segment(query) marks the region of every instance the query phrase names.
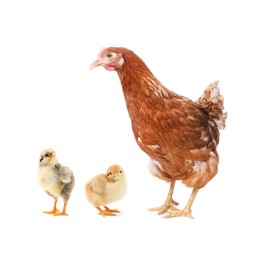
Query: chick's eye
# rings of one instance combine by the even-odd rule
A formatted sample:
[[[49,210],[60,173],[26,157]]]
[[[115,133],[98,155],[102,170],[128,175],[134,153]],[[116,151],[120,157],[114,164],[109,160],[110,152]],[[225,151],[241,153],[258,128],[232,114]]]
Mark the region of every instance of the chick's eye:
[[[48,152],[46,155],[45,153],[45,157],[49,157],[50,155]]]
[[[112,175],[112,172],[109,172],[109,175]]]

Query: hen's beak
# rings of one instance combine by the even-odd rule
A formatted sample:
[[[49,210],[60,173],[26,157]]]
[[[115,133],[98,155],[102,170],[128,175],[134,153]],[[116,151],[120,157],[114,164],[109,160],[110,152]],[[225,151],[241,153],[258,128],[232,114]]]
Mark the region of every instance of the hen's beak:
[[[97,67],[102,65],[102,63],[100,59],[97,59],[90,65],[89,70],[91,70]]]

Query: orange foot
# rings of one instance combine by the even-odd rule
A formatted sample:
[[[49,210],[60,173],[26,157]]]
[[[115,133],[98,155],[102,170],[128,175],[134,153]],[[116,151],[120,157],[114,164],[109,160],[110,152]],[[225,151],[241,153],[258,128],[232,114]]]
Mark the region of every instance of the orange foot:
[[[120,211],[116,209],[112,209],[114,210],[107,208],[109,207],[104,206],[105,210],[103,210],[99,207],[95,207],[99,210],[99,214],[103,216],[103,217],[110,216],[117,216],[117,215],[113,213],[119,213]]]
[[[58,212],[60,211],[53,213],[53,216],[67,216],[69,215],[65,212]]]
[[[45,211],[42,213],[49,214],[56,214],[61,212],[57,209],[54,209],[50,211]]]
[[[105,210],[109,212],[112,212],[119,213],[121,212],[117,209],[110,209],[106,206],[104,206]]]

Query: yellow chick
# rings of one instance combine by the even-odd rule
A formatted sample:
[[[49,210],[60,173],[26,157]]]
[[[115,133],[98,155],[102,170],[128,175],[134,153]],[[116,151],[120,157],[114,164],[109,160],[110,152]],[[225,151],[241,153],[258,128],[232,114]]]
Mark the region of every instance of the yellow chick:
[[[127,181],[123,170],[121,166],[117,165],[111,165],[107,170],[105,174],[100,174],[91,179],[85,186],[85,194],[88,201],[97,208],[99,212],[103,217],[108,216],[116,216],[115,213],[119,213],[120,211],[116,209],[109,209],[106,205],[119,200],[125,196],[127,189]],[[104,210],[99,207],[103,206]]]
[[[54,198],[54,208],[50,211],[43,212],[47,214],[52,214],[55,216],[67,216],[66,210],[67,204],[72,192],[75,183],[75,179],[72,172],[69,168],[62,165],[58,163],[55,151],[51,149],[47,149],[42,151],[40,155],[38,174],[38,182],[41,187],[45,190],[47,194]],[[58,200],[61,196],[64,202],[63,210],[60,212],[56,207]]]

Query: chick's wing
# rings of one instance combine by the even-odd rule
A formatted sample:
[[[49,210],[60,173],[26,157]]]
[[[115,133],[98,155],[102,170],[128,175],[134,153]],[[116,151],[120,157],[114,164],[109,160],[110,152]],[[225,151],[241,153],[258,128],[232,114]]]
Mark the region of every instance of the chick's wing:
[[[92,179],[91,179],[87,185],[88,187],[89,188],[94,192],[98,194],[103,194],[106,190],[107,179],[105,175],[104,174],[100,174],[96,176]]]
[[[65,166],[61,167],[60,179],[61,181],[62,182],[66,184],[70,183],[72,180],[73,172],[67,167],[63,167]]]

